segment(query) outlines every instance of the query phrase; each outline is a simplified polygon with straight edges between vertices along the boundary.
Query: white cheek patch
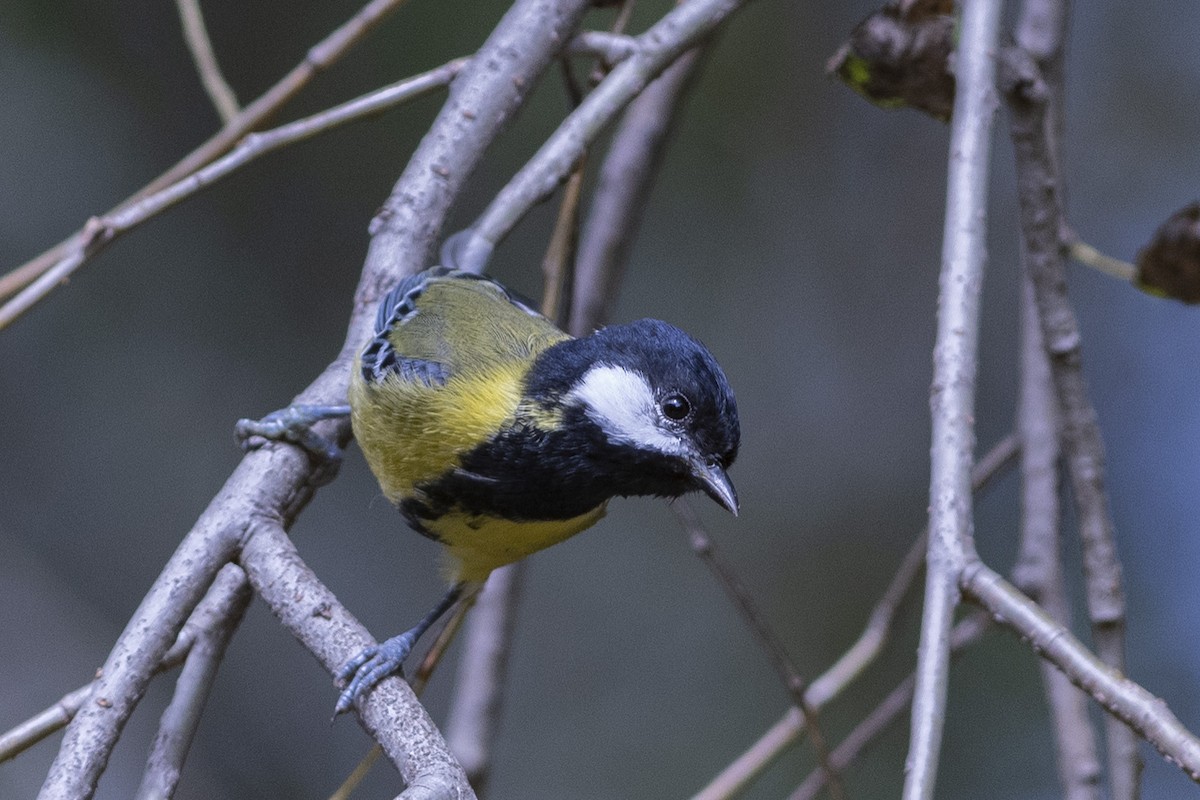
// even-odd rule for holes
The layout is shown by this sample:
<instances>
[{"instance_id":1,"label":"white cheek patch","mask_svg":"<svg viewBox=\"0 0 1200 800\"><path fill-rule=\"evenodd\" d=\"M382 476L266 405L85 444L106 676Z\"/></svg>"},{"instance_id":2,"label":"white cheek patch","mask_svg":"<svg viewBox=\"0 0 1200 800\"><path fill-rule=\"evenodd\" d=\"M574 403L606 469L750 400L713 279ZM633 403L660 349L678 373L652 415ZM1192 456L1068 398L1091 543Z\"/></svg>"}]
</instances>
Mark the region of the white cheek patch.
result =
<instances>
[{"instance_id":1,"label":"white cheek patch","mask_svg":"<svg viewBox=\"0 0 1200 800\"><path fill-rule=\"evenodd\" d=\"M658 427L659 415L653 391L644 377L637 372L606 364L598 364L588 370L566 399L582 405L588 415L613 441L670 454L678 454L684 450L682 440Z\"/></svg>"}]
</instances>

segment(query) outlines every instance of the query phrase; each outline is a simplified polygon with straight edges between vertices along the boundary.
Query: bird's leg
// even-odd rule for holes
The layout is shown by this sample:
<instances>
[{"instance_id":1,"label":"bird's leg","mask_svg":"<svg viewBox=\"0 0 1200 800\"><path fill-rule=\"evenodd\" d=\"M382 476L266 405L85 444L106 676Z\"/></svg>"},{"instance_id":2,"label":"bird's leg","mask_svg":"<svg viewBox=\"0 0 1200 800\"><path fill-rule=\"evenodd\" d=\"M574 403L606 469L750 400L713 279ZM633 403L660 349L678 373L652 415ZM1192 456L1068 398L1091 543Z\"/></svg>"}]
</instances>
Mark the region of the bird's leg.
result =
<instances>
[{"instance_id":1,"label":"bird's leg","mask_svg":"<svg viewBox=\"0 0 1200 800\"><path fill-rule=\"evenodd\" d=\"M259 420L239 419L235 426L235 434L244 449L249 450L262 446L267 440L284 441L299 445L320 462L335 466L341 460L342 450L337 444L312 430L312 425L319 421L347 417L350 413L350 405L318 405L298 404L272 412Z\"/></svg>"},{"instance_id":2,"label":"bird's leg","mask_svg":"<svg viewBox=\"0 0 1200 800\"><path fill-rule=\"evenodd\" d=\"M345 687L339 696L335 708L335 716L345 712L365 693L386 677L401 671L403 663L420 637L460 599L467 584L461 581L452 586L433 609L411 629L376 646L366 648L345 665L336 677L337 683Z\"/></svg>"}]
</instances>

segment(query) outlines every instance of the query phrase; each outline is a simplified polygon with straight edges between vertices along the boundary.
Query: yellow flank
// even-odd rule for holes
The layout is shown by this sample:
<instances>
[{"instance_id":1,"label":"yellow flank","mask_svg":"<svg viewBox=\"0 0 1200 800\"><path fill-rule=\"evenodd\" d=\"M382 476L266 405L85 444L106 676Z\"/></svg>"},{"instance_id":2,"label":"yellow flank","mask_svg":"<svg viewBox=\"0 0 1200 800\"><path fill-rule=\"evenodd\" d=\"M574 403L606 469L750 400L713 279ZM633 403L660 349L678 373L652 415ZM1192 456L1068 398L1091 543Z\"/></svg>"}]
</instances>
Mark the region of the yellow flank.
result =
<instances>
[{"instance_id":1,"label":"yellow flank","mask_svg":"<svg viewBox=\"0 0 1200 800\"><path fill-rule=\"evenodd\" d=\"M494 435L514 419L526 365L510 363L501 365L488 373L474 376L452 376L444 386L431 387L393 375L379 385L369 385L359 377L352 381L350 391L353 429L369 465L379 481L384 494L393 504L411 495L415 484L436 478L459 464L459 457Z\"/></svg>"},{"instance_id":2,"label":"yellow flank","mask_svg":"<svg viewBox=\"0 0 1200 800\"><path fill-rule=\"evenodd\" d=\"M567 520L533 521L513 521L490 517L478 517L455 512L444 516L428 526L446 545L444 570L449 581L483 581L494 568L511 563L540 550L563 541L595 524L606 512L606 503L584 514Z\"/></svg>"}]
</instances>

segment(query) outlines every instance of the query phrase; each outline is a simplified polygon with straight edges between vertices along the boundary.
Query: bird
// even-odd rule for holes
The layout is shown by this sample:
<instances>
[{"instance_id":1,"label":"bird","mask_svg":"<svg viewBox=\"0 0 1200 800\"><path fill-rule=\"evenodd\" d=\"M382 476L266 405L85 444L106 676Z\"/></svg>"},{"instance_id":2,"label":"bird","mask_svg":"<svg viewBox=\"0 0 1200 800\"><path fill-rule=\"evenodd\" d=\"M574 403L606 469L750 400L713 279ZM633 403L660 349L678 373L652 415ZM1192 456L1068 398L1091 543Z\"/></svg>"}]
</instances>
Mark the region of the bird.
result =
<instances>
[{"instance_id":1,"label":"bird","mask_svg":"<svg viewBox=\"0 0 1200 800\"><path fill-rule=\"evenodd\" d=\"M741 433L735 397L724 372L706 346L673 325L652 318L608 326L580 338L569 336L501 283L484 276L439 265L403 280L380 301L372 337L352 365L347 405L285 409L275 421L293 428L298 416L309 421L349 413L354 436L383 493L412 529L442 544L449 591L412 629L361 652L339 671L335 716L345 711L382 679L399 671L419 637L463 597L471 596L494 570L571 537L600 521L613 497L646 495L675 498L698 489L736 516L740 505L727 472L737 456ZM263 434L266 428L241 421L238 432ZM311 433L284 436L312 445Z\"/></svg>"}]
</instances>

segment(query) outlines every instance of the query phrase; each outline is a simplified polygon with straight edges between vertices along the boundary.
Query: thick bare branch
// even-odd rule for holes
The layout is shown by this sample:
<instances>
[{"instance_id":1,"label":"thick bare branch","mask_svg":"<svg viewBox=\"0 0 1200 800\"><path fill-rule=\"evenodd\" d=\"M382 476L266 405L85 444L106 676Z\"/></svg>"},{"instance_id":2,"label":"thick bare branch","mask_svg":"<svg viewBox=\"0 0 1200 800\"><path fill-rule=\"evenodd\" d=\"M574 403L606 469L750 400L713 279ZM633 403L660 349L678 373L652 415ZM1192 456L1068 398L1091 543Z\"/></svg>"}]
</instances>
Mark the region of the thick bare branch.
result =
<instances>
[{"instance_id":1,"label":"thick bare branch","mask_svg":"<svg viewBox=\"0 0 1200 800\"><path fill-rule=\"evenodd\" d=\"M929 537L925 595L904 793L905 800L931 800L934 790L945 715L951 627L958 596L958 576L972 547L972 505L969 476L974 445L974 396L979 328L979 302L985 258L991 124L996 104L994 80L1000 4L999 0L979 0L964 5L956 63L956 92L951 131L947 201L931 398L932 426Z\"/></svg>"},{"instance_id":2,"label":"thick bare branch","mask_svg":"<svg viewBox=\"0 0 1200 800\"><path fill-rule=\"evenodd\" d=\"M335 673L350 656L375 643L368 632L335 598L303 562L282 526L265 518L255 525L241 553L241 562L255 590L289 631L317 658L328 672ZM381 682L358 706L360 722L393 761L408 787L421 787L419 792L400 795L407 800L423 797L422 791L437 797L474 798L467 780L437 729L405 681L395 678Z\"/></svg>"}]
</instances>

